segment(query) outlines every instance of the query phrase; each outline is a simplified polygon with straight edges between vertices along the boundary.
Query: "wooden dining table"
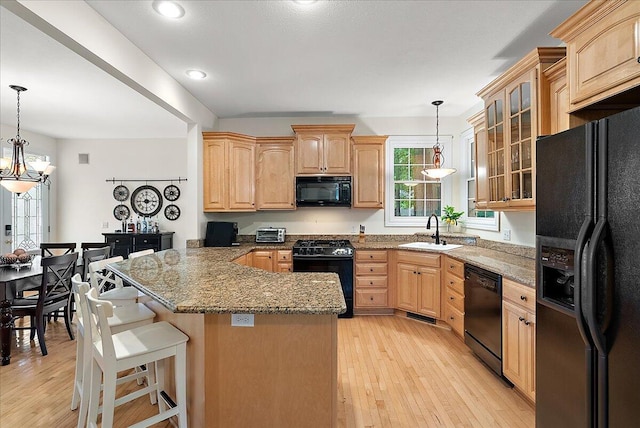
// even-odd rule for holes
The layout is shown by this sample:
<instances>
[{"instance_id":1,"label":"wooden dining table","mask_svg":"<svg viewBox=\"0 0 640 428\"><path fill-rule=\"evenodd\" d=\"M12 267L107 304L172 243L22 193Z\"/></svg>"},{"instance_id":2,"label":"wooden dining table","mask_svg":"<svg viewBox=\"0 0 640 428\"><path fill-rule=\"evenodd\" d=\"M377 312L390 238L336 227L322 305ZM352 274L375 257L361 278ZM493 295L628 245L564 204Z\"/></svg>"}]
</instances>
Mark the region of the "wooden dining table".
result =
<instances>
[{"instance_id":1,"label":"wooden dining table","mask_svg":"<svg viewBox=\"0 0 640 428\"><path fill-rule=\"evenodd\" d=\"M26 290L35 288L40 284L42 275L42 268L40 264L41 256L36 256L32 261L30 266L23 266L19 269L9 266L4 266L0 267L0 347L1 365L9 365L11 356L11 329L12 315L11 304L15 295L17 290Z\"/></svg>"}]
</instances>

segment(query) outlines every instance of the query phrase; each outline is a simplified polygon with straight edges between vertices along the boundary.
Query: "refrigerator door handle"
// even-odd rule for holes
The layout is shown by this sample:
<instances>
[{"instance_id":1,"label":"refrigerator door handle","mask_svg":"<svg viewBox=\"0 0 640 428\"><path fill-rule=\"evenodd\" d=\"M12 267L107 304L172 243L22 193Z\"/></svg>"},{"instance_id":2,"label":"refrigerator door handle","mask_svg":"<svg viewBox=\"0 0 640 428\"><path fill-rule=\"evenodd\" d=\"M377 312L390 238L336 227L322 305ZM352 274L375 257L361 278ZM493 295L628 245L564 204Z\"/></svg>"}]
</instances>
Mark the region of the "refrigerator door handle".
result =
<instances>
[{"instance_id":1,"label":"refrigerator door handle","mask_svg":"<svg viewBox=\"0 0 640 428\"><path fill-rule=\"evenodd\" d=\"M585 250L588 244L587 239L592 232L593 226L593 219L588 215L583 222L576 241L574 257L574 296L575 316L579 332L586 346L589 346L589 354L593 345L593 341L589 333L589 328L586 320L584 314L582 302L582 297L584 290L585 279L583 261Z\"/></svg>"}]
</instances>

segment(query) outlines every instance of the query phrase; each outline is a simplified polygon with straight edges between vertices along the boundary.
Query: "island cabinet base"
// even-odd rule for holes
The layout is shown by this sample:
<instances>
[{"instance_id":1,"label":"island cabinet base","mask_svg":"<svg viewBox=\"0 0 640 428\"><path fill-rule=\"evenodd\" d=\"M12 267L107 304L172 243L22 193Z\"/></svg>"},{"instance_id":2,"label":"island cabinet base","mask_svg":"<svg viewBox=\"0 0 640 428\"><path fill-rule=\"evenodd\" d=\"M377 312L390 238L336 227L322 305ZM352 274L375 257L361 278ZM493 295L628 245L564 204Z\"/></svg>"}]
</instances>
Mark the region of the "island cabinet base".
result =
<instances>
[{"instance_id":1,"label":"island cabinet base","mask_svg":"<svg viewBox=\"0 0 640 428\"><path fill-rule=\"evenodd\" d=\"M187 348L187 385L189 426L223 427L227 428L254 426L294 427L337 427L337 315L255 314L254 327L231 327L231 314L174 314L153 300L147 303L157 314L156 320L167 320L190 336ZM169 395L173 397L173 385L167 385Z\"/></svg>"}]
</instances>

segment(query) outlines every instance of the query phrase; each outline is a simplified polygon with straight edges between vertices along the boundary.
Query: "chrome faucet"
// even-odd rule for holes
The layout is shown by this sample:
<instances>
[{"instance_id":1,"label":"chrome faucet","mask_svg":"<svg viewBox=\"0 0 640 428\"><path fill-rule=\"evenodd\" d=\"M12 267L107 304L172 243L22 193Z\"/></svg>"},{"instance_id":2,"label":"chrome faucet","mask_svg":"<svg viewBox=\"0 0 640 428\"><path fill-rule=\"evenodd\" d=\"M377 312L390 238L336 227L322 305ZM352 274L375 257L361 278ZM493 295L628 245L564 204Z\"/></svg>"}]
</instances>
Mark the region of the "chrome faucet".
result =
<instances>
[{"instance_id":1,"label":"chrome faucet","mask_svg":"<svg viewBox=\"0 0 640 428\"><path fill-rule=\"evenodd\" d=\"M433 215L432 213L428 219L426 226L426 229L429 230L431 229L431 217L435 218L436 231L434 236L431 237L435 237L435 244L438 245L440 244L439 226L438 222L438 218L435 213Z\"/></svg>"}]
</instances>

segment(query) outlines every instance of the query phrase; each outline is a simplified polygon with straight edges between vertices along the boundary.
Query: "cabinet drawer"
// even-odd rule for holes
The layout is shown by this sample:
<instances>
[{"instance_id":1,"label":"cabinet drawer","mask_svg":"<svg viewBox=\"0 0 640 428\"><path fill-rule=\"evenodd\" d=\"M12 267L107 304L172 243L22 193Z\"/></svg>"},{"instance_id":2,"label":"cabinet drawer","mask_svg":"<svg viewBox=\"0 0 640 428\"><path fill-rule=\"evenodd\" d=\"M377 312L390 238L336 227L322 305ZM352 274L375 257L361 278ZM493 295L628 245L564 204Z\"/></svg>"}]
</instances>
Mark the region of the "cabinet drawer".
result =
<instances>
[{"instance_id":1,"label":"cabinet drawer","mask_svg":"<svg viewBox=\"0 0 640 428\"><path fill-rule=\"evenodd\" d=\"M357 276L356 279L356 289L361 288L374 287L383 288L387 288L387 276Z\"/></svg>"},{"instance_id":2,"label":"cabinet drawer","mask_svg":"<svg viewBox=\"0 0 640 428\"><path fill-rule=\"evenodd\" d=\"M388 307L387 290L385 289L371 289L369 290L356 290L355 303L357 307Z\"/></svg>"},{"instance_id":3,"label":"cabinet drawer","mask_svg":"<svg viewBox=\"0 0 640 428\"><path fill-rule=\"evenodd\" d=\"M536 306L535 297L536 293L535 289L526 286L505 278L503 278L503 299L508 300L535 314Z\"/></svg>"},{"instance_id":4,"label":"cabinet drawer","mask_svg":"<svg viewBox=\"0 0 640 428\"><path fill-rule=\"evenodd\" d=\"M356 250L355 257L356 261L359 262L371 261L380 262L387 262L387 251L375 250Z\"/></svg>"},{"instance_id":5,"label":"cabinet drawer","mask_svg":"<svg viewBox=\"0 0 640 428\"><path fill-rule=\"evenodd\" d=\"M278 262L277 265L276 271L279 272L292 272L292 263L288 262Z\"/></svg>"},{"instance_id":6,"label":"cabinet drawer","mask_svg":"<svg viewBox=\"0 0 640 428\"><path fill-rule=\"evenodd\" d=\"M458 293L447 287L445 291L445 297L446 303L452 306L461 312L464 312L464 297Z\"/></svg>"},{"instance_id":7,"label":"cabinet drawer","mask_svg":"<svg viewBox=\"0 0 640 428\"><path fill-rule=\"evenodd\" d=\"M446 303L445 308L445 319L447 323L451 326L453 331L461 337L464 337L464 314L451 305Z\"/></svg>"},{"instance_id":8,"label":"cabinet drawer","mask_svg":"<svg viewBox=\"0 0 640 428\"><path fill-rule=\"evenodd\" d=\"M440 267L440 254L435 254L425 253L406 251L397 251L397 261L400 263L408 263L415 264L423 266Z\"/></svg>"},{"instance_id":9,"label":"cabinet drawer","mask_svg":"<svg viewBox=\"0 0 640 428\"><path fill-rule=\"evenodd\" d=\"M460 278L464 278L464 263L454 259L447 257L445 263L446 272L456 276Z\"/></svg>"},{"instance_id":10,"label":"cabinet drawer","mask_svg":"<svg viewBox=\"0 0 640 428\"><path fill-rule=\"evenodd\" d=\"M445 282L448 288L452 289L456 292L464 296L464 279L458 277L454 275L448 270L445 275Z\"/></svg>"},{"instance_id":11,"label":"cabinet drawer","mask_svg":"<svg viewBox=\"0 0 640 428\"><path fill-rule=\"evenodd\" d=\"M290 250L277 250L277 260L280 262L285 261L289 261L289 263L292 259L292 251Z\"/></svg>"},{"instance_id":12,"label":"cabinet drawer","mask_svg":"<svg viewBox=\"0 0 640 428\"><path fill-rule=\"evenodd\" d=\"M356 276L365 275L387 275L387 263L356 263Z\"/></svg>"}]
</instances>

